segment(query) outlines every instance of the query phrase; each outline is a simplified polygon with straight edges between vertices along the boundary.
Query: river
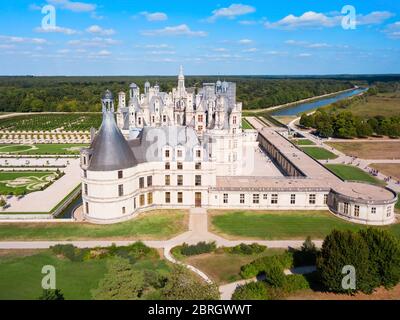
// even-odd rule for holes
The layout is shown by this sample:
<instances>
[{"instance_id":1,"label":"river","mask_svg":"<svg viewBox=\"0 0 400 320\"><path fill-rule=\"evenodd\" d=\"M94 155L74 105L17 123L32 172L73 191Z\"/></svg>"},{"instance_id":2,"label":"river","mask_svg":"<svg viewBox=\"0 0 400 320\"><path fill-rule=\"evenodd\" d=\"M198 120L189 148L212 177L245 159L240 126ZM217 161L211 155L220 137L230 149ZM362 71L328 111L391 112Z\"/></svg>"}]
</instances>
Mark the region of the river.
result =
<instances>
[{"instance_id":1,"label":"river","mask_svg":"<svg viewBox=\"0 0 400 320\"><path fill-rule=\"evenodd\" d=\"M357 95L369 89L367 88L358 88L353 90L341 93L337 95L326 98L323 98L316 101L304 103L299 104L292 107L283 108L276 111L271 114L274 116L295 116L301 113L325 106L347 98L353 96Z\"/></svg>"}]
</instances>

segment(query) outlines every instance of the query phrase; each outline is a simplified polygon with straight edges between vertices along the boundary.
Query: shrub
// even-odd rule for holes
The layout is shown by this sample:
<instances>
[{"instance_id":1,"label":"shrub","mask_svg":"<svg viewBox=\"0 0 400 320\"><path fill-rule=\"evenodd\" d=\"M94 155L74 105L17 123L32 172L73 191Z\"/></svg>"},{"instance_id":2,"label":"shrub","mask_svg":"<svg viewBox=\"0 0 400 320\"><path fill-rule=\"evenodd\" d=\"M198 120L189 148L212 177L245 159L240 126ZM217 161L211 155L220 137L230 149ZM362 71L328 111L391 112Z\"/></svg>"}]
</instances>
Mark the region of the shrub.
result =
<instances>
[{"instance_id":1,"label":"shrub","mask_svg":"<svg viewBox=\"0 0 400 320\"><path fill-rule=\"evenodd\" d=\"M292 275L289 275L285 277L284 291L287 293L291 293L300 290L310 289L310 285L309 282L304 275L301 275L296 274Z\"/></svg>"},{"instance_id":2,"label":"shrub","mask_svg":"<svg viewBox=\"0 0 400 320\"><path fill-rule=\"evenodd\" d=\"M265 281L268 285L273 287L276 288L281 288L284 286L285 282L285 274L284 274L282 265L277 261L273 260L271 264L267 265L265 269L264 268L265 277Z\"/></svg>"},{"instance_id":3,"label":"shrub","mask_svg":"<svg viewBox=\"0 0 400 320\"><path fill-rule=\"evenodd\" d=\"M265 246L260 245L256 243L250 244L250 245L242 243L234 247L230 248L230 253L236 254L251 255L255 254L259 254L265 251L267 247Z\"/></svg>"},{"instance_id":4,"label":"shrub","mask_svg":"<svg viewBox=\"0 0 400 320\"><path fill-rule=\"evenodd\" d=\"M195 245L189 245L185 243L182 245L180 250L182 255L189 256L195 255L212 252L216 249L216 243L214 242L207 243L205 242L200 242Z\"/></svg>"},{"instance_id":5,"label":"shrub","mask_svg":"<svg viewBox=\"0 0 400 320\"><path fill-rule=\"evenodd\" d=\"M65 300L61 290L57 289L53 290L48 289L50 290L43 290L42 295L37 299L40 300Z\"/></svg>"},{"instance_id":6,"label":"shrub","mask_svg":"<svg viewBox=\"0 0 400 320\"><path fill-rule=\"evenodd\" d=\"M312 241L310 237L307 237L300 250L298 250L294 251L293 255L294 259L294 265L297 266L308 266L315 265L318 252L318 250L315 245Z\"/></svg>"},{"instance_id":7,"label":"shrub","mask_svg":"<svg viewBox=\"0 0 400 320\"><path fill-rule=\"evenodd\" d=\"M241 267L241 271L240 273L242 277L246 279L254 277L267 270L270 265L275 265L279 267L282 271L285 269L291 268L293 265L293 257L292 253L287 252L281 255L268 256L257 259L248 264Z\"/></svg>"},{"instance_id":8,"label":"shrub","mask_svg":"<svg viewBox=\"0 0 400 320\"><path fill-rule=\"evenodd\" d=\"M264 282L251 282L243 285L239 285L234 292L232 296L232 300L267 300L268 298L268 290Z\"/></svg>"},{"instance_id":9,"label":"shrub","mask_svg":"<svg viewBox=\"0 0 400 320\"><path fill-rule=\"evenodd\" d=\"M398 239L387 231L374 228L367 228L369 229L359 231L361 236L367 244L369 251L369 259L370 273L373 275L375 288L382 285L388 288L390 288L396 285L400 280L400 245Z\"/></svg>"},{"instance_id":10,"label":"shrub","mask_svg":"<svg viewBox=\"0 0 400 320\"><path fill-rule=\"evenodd\" d=\"M322 284L329 290L334 292L351 293L361 290L366 293L371 293L374 287L373 278L370 273L369 262L369 251L366 243L360 234L349 231L339 231L335 230L325 238L319 257L317 259L317 269L319 273ZM347 289L342 287L342 281L345 275L341 272L345 266L353 266L356 271L356 289Z\"/></svg>"},{"instance_id":11,"label":"shrub","mask_svg":"<svg viewBox=\"0 0 400 320\"><path fill-rule=\"evenodd\" d=\"M89 249L81 249L77 248L71 244L58 244L49 248L53 251L53 253L57 255L61 255L71 261L75 262L79 262L83 261L85 256L89 251Z\"/></svg>"}]
</instances>

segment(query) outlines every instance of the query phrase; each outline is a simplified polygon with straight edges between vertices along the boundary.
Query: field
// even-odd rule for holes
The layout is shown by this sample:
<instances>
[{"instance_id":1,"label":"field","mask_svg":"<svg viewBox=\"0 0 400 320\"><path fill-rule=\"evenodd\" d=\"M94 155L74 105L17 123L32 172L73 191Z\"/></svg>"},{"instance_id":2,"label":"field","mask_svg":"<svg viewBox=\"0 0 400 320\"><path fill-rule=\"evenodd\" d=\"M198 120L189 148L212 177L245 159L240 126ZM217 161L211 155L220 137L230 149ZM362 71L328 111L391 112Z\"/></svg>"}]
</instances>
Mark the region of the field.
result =
<instances>
[{"instance_id":1,"label":"field","mask_svg":"<svg viewBox=\"0 0 400 320\"><path fill-rule=\"evenodd\" d=\"M96 225L85 223L41 223L8 224L6 223L0 224L0 240L71 240L108 239L112 240L137 239L168 239L187 230L188 226L188 216L185 211L179 210L159 210L157 211L149 212L129 221L111 225Z\"/></svg>"},{"instance_id":2,"label":"field","mask_svg":"<svg viewBox=\"0 0 400 320\"><path fill-rule=\"evenodd\" d=\"M281 253L285 250L283 249L266 249L264 253L249 255L226 253L228 252L220 252L204 254L189 257L184 259L184 262L198 268L204 272L214 281L219 285L241 280L239 273L242 266L260 257L273 255Z\"/></svg>"},{"instance_id":3,"label":"field","mask_svg":"<svg viewBox=\"0 0 400 320\"><path fill-rule=\"evenodd\" d=\"M212 231L221 235L229 239L243 239L284 240L295 239L302 240L309 236L315 239L322 239L334 229L341 230L358 230L365 227L363 226L347 222L334 216L330 213L326 211L228 211L215 211L210 211L210 226ZM386 228L396 235L400 237L400 223Z\"/></svg>"},{"instance_id":4,"label":"field","mask_svg":"<svg viewBox=\"0 0 400 320\"><path fill-rule=\"evenodd\" d=\"M345 180L356 181L360 181L374 184L379 185L385 185L387 184L383 181L379 180L370 175L359 168L352 166L348 165L336 164L326 164L325 166L332 171L342 179Z\"/></svg>"},{"instance_id":5,"label":"field","mask_svg":"<svg viewBox=\"0 0 400 320\"><path fill-rule=\"evenodd\" d=\"M387 176L391 176L394 179L400 180L400 164L388 164L384 163L386 164L371 164L370 167L375 169L381 172Z\"/></svg>"},{"instance_id":6,"label":"field","mask_svg":"<svg viewBox=\"0 0 400 320\"><path fill-rule=\"evenodd\" d=\"M53 180L57 178L56 173L52 172L46 172L42 171L32 172L24 171L18 172L14 172L0 171L0 195L7 195L11 192L15 195L21 195L24 193L28 193L40 190L42 188L46 188Z\"/></svg>"},{"instance_id":7,"label":"field","mask_svg":"<svg viewBox=\"0 0 400 320\"><path fill-rule=\"evenodd\" d=\"M88 146L83 144L44 144L24 145L4 144L0 144L0 154L30 155L43 155L47 154L52 155L75 155L79 154L80 149Z\"/></svg>"},{"instance_id":8,"label":"field","mask_svg":"<svg viewBox=\"0 0 400 320\"><path fill-rule=\"evenodd\" d=\"M307 146L314 145L316 144L311 141L312 140L306 139L293 139L292 142L297 145L300 146Z\"/></svg>"},{"instance_id":9,"label":"field","mask_svg":"<svg viewBox=\"0 0 400 320\"><path fill-rule=\"evenodd\" d=\"M305 147L301 150L310 156L315 159L320 160L336 159L338 156L327 150L323 148L317 147Z\"/></svg>"},{"instance_id":10,"label":"field","mask_svg":"<svg viewBox=\"0 0 400 320\"><path fill-rule=\"evenodd\" d=\"M346 155L353 156L364 159L400 159L400 141L387 141L381 142L377 141L365 142L350 141L348 142L331 142L327 144L336 149L346 154Z\"/></svg>"},{"instance_id":11,"label":"field","mask_svg":"<svg viewBox=\"0 0 400 320\"><path fill-rule=\"evenodd\" d=\"M92 298L91 290L97 288L99 282L104 276L107 271L107 262L109 258L97 259L80 262L81 261L73 262L65 258L56 256L49 250L40 251L37 250L26 253L20 253L15 251L3 253L0 252L0 294L0 300L15 300L19 299L28 300L35 300L42 294L41 282L44 275L41 272L43 265L51 265L55 267L56 271L56 285L63 293L66 300L88 300ZM149 270L158 271L164 274L169 272L169 266L165 261L155 257L146 257L134 262L133 268L137 270Z\"/></svg>"},{"instance_id":12,"label":"field","mask_svg":"<svg viewBox=\"0 0 400 320\"><path fill-rule=\"evenodd\" d=\"M387 94L380 94L376 96L369 96L366 103L351 104L346 110L350 111L355 115L359 116L363 118L371 118L379 115L387 117L395 116L400 114L400 96L395 93L391 93ZM337 109L338 113L344 109Z\"/></svg>"},{"instance_id":13,"label":"field","mask_svg":"<svg viewBox=\"0 0 400 320\"><path fill-rule=\"evenodd\" d=\"M249 129L253 129L253 128L249 122L244 118L242 120L242 127L244 130Z\"/></svg>"},{"instance_id":14,"label":"field","mask_svg":"<svg viewBox=\"0 0 400 320\"><path fill-rule=\"evenodd\" d=\"M100 114L96 113L88 114L80 114L73 113L69 114L33 114L0 119L0 130L17 131L49 131L57 129L61 129L67 131L88 131L91 127L98 128L100 127L102 118Z\"/></svg>"}]
</instances>

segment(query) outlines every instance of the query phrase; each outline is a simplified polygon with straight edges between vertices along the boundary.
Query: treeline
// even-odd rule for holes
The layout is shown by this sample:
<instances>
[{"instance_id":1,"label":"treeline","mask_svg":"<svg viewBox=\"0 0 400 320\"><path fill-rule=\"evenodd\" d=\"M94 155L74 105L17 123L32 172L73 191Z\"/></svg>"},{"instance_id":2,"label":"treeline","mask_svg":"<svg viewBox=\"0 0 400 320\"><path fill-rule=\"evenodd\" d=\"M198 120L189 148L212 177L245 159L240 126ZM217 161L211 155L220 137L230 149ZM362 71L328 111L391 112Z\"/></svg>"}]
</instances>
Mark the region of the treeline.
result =
<instances>
[{"instance_id":1,"label":"treeline","mask_svg":"<svg viewBox=\"0 0 400 320\"><path fill-rule=\"evenodd\" d=\"M137 84L143 89L145 81L150 81L153 85L157 82L160 86L162 91L169 91L177 85L177 77L0 77L0 112L51 112L55 111L62 112L92 112L101 110L100 97L106 89L110 89L115 95L120 91L128 92L129 84L133 82ZM222 77L186 77L186 87L194 86L198 88L205 82L214 82L220 79L237 83L237 100L243 102L245 109L252 109L265 108L351 88L355 83L351 80L347 80L323 78L277 78L234 76Z\"/></svg>"}]
</instances>

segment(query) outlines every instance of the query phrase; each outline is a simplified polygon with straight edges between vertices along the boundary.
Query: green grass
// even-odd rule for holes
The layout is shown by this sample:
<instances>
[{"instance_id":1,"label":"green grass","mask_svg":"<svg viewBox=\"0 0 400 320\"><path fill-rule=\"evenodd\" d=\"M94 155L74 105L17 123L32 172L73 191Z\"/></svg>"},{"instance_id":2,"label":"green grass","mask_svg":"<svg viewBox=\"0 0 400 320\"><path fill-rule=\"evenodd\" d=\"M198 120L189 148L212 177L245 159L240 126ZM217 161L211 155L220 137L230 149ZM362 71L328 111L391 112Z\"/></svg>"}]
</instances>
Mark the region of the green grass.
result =
<instances>
[{"instance_id":1,"label":"green grass","mask_svg":"<svg viewBox=\"0 0 400 320\"><path fill-rule=\"evenodd\" d=\"M242 127L244 130L249 129L253 129L253 128L249 122L244 118L242 120Z\"/></svg>"},{"instance_id":2,"label":"green grass","mask_svg":"<svg viewBox=\"0 0 400 320\"><path fill-rule=\"evenodd\" d=\"M30 256L20 257L16 256L12 257L0 257L0 296L0 300L31 299L36 299L42 294L41 282L44 275L41 272L43 265L51 265L55 267L56 271L56 282L57 288L61 289L65 298L69 300L76 299L82 299L86 300L91 298L91 290L96 288L106 272L106 259L81 262L72 262L68 260L55 257L49 250L41 253Z\"/></svg>"},{"instance_id":3,"label":"green grass","mask_svg":"<svg viewBox=\"0 0 400 320\"><path fill-rule=\"evenodd\" d=\"M213 231L234 239L241 238L273 240L305 239L308 235L315 239L322 239L334 229L341 230L351 230L355 231L366 227L364 226L351 223L345 221L332 215L331 213L322 211L301 211L295 212L291 211L263 212L239 211L230 211L222 213L218 212L215 214L211 215L211 220ZM392 231L396 235L400 237L400 223L386 228Z\"/></svg>"},{"instance_id":4,"label":"green grass","mask_svg":"<svg viewBox=\"0 0 400 320\"><path fill-rule=\"evenodd\" d=\"M312 140L306 139L296 139L292 140L294 144L301 146L305 146L314 145L316 144L311 141Z\"/></svg>"},{"instance_id":5,"label":"green grass","mask_svg":"<svg viewBox=\"0 0 400 320\"><path fill-rule=\"evenodd\" d=\"M139 238L144 239L165 239L170 238L187 230L187 215L181 210L161 210L150 212L139 217L125 222L109 225L96 225L85 223L43 223L0 224L0 240L59 240L112 239L135 239Z\"/></svg>"},{"instance_id":6,"label":"green grass","mask_svg":"<svg viewBox=\"0 0 400 320\"><path fill-rule=\"evenodd\" d=\"M323 148L317 147L305 147L301 150L313 158L317 160L323 160L336 159L338 156L331 152Z\"/></svg>"},{"instance_id":7,"label":"green grass","mask_svg":"<svg viewBox=\"0 0 400 320\"><path fill-rule=\"evenodd\" d=\"M326 167L336 174L337 175L342 179L344 180L357 181L365 182L377 185L386 185L386 183L370 175L359 168L353 166L340 164L326 164Z\"/></svg>"},{"instance_id":8,"label":"green grass","mask_svg":"<svg viewBox=\"0 0 400 320\"><path fill-rule=\"evenodd\" d=\"M32 172L25 171L15 172L0 171L0 195L6 195L11 192L15 195L20 195L24 193L28 193L40 190L40 188L48 186L50 182L47 181L43 178L54 175L56 174L53 172L46 172L42 171ZM23 181L24 178L30 180Z\"/></svg>"},{"instance_id":9,"label":"green grass","mask_svg":"<svg viewBox=\"0 0 400 320\"><path fill-rule=\"evenodd\" d=\"M24 145L15 145L5 144L0 146L0 154L4 154L9 153L16 155L42 155L46 154L57 155L75 155L79 154L79 149L88 146L84 144L46 144Z\"/></svg>"}]
</instances>

